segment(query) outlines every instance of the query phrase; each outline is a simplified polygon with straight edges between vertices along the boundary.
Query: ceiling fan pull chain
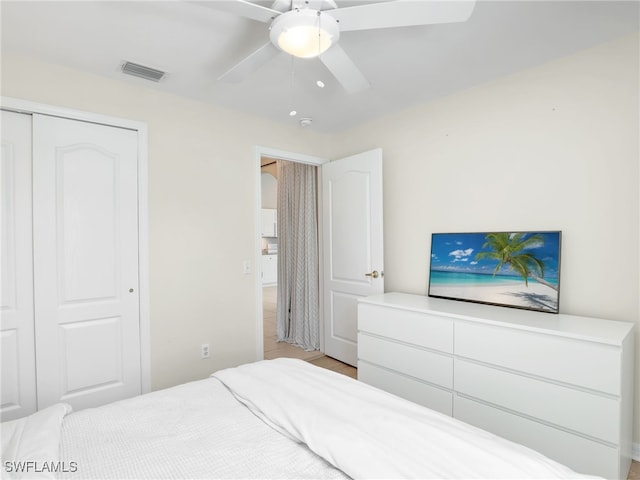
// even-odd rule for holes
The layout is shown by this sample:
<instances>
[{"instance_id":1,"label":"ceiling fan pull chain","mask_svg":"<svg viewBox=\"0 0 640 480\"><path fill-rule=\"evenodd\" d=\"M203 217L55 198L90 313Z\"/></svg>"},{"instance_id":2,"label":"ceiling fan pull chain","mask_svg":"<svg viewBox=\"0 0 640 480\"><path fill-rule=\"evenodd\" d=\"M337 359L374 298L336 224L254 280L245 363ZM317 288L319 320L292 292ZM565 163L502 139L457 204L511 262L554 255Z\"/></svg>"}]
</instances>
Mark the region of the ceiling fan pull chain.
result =
<instances>
[{"instance_id":1,"label":"ceiling fan pull chain","mask_svg":"<svg viewBox=\"0 0 640 480\"><path fill-rule=\"evenodd\" d=\"M296 116L297 112L295 108L294 82L295 75L294 72L294 64L295 58L292 54L291 57L291 110L289 114L292 117Z\"/></svg>"},{"instance_id":2,"label":"ceiling fan pull chain","mask_svg":"<svg viewBox=\"0 0 640 480\"><path fill-rule=\"evenodd\" d=\"M321 11L317 10L318 22L318 54L319 56L322 52L321 39L322 34L321 15Z\"/></svg>"}]
</instances>

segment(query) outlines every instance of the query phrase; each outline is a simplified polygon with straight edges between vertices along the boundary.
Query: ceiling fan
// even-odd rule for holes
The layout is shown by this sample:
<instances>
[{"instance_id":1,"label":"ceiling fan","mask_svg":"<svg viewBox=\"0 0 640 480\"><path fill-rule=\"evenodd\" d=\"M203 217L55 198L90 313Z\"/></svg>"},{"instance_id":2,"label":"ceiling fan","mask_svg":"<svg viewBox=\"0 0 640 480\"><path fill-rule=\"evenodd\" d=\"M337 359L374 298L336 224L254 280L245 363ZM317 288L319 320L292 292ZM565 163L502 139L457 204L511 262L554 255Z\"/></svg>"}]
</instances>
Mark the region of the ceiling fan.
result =
<instances>
[{"instance_id":1,"label":"ceiling fan","mask_svg":"<svg viewBox=\"0 0 640 480\"><path fill-rule=\"evenodd\" d=\"M270 37L268 41L221 76L219 80L233 82L241 81L282 51L301 58L311 58L318 57L348 93L354 93L367 89L370 83L338 42L341 32L446 23L463 22L469 18L475 6L475 0L397 0L343 7L338 7L335 0L276 0L271 8L244 0L220 0L204 3L208 6L260 22L269 24Z\"/></svg>"}]
</instances>

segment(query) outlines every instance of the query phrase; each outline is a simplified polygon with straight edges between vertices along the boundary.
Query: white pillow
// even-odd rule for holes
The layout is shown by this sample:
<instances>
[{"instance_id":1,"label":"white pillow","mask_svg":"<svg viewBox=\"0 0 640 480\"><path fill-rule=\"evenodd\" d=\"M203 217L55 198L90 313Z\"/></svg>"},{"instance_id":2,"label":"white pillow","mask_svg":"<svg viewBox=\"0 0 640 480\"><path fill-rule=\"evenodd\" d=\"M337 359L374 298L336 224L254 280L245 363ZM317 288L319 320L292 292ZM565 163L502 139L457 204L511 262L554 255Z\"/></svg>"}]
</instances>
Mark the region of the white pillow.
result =
<instances>
[{"instance_id":1,"label":"white pillow","mask_svg":"<svg viewBox=\"0 0 640 480\"><path fill-rule=\"evenodd\" d=\"M1 428L2 471L10 478L55 478L57 469L61 468L59 450L62 423L64 416L71 412L71 406L64 403L58 403L26 417L2 423Z\"/></svg>"}]
</instances>

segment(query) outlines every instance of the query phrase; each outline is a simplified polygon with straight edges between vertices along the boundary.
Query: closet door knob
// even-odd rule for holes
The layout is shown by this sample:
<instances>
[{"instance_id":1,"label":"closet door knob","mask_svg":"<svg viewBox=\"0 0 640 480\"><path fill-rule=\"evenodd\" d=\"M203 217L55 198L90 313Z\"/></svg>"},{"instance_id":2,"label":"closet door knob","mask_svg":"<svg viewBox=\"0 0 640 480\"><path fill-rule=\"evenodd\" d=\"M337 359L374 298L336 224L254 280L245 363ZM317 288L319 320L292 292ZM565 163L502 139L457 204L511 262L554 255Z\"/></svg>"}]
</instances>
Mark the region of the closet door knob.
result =
<instances>
[{"instance_id":1,"label":"closet door knob","mask_svg":"<svg viewBox=\"0 0 640 480\"><path fill-rule=\"evenodd\" d=\"M365 276L369 276L375 279L379 277L379 272L375 270L374 271L370 273L366 273Z\"/></svg>"},{"instance_id":2,"label":"closet door knob","mask_svg":"<svg viewBox=\"0 0 640 480\"><path fill-rule=\"evenodd\" d=\"M129 293L133 293L134 291L133 287L132 289L131 287L129 290Z\"/></svg>"}]
</instances>

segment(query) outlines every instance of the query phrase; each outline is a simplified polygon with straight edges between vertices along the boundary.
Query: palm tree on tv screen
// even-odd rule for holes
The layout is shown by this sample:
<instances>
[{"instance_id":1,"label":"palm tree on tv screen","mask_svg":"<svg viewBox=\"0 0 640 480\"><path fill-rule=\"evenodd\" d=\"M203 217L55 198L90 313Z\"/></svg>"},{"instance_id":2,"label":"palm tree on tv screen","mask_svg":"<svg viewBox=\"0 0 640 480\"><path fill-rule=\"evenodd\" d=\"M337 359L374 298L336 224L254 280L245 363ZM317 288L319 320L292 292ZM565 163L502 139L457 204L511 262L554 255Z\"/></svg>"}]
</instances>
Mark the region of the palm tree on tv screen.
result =
<instances>
[{"instance_id":1,"label":"palm tree on tv screen","mask_svg":"<svg viewBox=\"0 0 640 480\"><path fill-rule=\"evenodd\" d=\"M557 291L557 286L543 279L544 275L544 262L525 250L539 247L544 244L544 239L540 233L526 238L526 233L515 233L502 232L487 234L482 248L488 248L492 251L481 251L476 256L476 260L486 259L497 260L498 264L494 270L493 275L497 274L503 266L507 265L513 270L522 276L526 285L528 286L528 276L536 280L536 281L549 287Z\"/></svg>"}]
</instances>

